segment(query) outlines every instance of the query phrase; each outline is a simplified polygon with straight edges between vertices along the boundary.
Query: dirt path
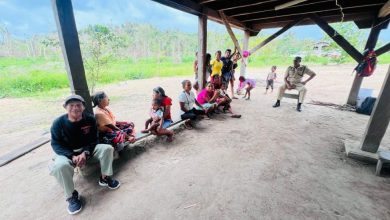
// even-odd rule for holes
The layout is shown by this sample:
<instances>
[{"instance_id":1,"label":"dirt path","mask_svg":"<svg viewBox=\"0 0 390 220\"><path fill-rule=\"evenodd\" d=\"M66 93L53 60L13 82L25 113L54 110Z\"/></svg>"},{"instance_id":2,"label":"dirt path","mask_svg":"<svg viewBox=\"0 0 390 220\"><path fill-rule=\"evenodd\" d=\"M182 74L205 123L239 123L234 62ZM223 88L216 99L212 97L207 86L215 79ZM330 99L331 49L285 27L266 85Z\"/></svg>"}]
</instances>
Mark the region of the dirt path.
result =
<instances>
[{"instance_id":1,"label":"dirt path","mask_svg":"<svg viewBox=\"0 0 390 220\"><path fill-rule=\"evenodd\" d=\"M235 120L221 115L209 121L201 121L196 130L182 132L176 135L175 141L169 145L160 141L150 144L145 152L126 162L115 174L122 182L121 188L113 192L98 187L94 177L84 178L76 175L76 187L85 199L87 205L79 217L89 219L276 219L390 219L390 179L373 176L375 168L345 158L343 151L343 140L347 138L359 140L369 117L349 112L344 112L324 107L305 104L302 113L295 112L295 100L285 100L279 109L271 109L276 94L264 95L261 79L266 78L264 74L255 75L260 81L251 101L235 100L234 107L243 115L243 119ZM1 194L0 209L0 219L37 219L69 218L61 189L47 171L48 160L52 154L49 145L45 146L0 169ZM176 99L180 78L142 80L104 88L112 95L112 108L116 110L119 118L130 119L127 108L131 114L131 119L139 125L144 120L149 102L150 88L158 84L163 85L171 96ZM353 78L344 72L351 67L312 67L319 75L308 87L308 99L333 102L342 104L346 97ZM388 67L380 66L376 76L366 80L363 86L378 89ZM387 147L390 142L390 135L386 134L383 142ZM46 110L59 113L63 110Z\"/></svg>"}]
</instances>

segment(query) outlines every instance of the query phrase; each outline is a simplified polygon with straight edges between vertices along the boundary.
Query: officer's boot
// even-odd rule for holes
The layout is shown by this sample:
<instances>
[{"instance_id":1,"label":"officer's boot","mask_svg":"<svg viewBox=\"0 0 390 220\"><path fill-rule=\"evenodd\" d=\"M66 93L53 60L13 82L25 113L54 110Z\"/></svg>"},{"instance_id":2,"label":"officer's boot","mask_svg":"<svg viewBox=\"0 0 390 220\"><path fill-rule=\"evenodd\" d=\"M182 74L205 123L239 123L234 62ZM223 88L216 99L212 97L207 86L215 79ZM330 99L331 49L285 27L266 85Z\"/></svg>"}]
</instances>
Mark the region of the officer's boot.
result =
<instances>
[{"instance_id":1,"label":"officer's boot","mask_svg":"<svg viewBox=\"0 0 390 220\"><path fill-rule=\"evenodd\" d=\"M297 106L296 110L299 112L303 111L302 110L301 107L302 103L298 103Z\"/></svg>"},{"instance_id":2,"label":"officer's boot","mask_svg":"<svg viewBox=\"0 0 390 220\"><path fill-rule=\"evenodd\" d=\"M275 104L273 106L274 108L279 107L280 107L280 100L277 100Z\"/></svg>"}]
</instances>

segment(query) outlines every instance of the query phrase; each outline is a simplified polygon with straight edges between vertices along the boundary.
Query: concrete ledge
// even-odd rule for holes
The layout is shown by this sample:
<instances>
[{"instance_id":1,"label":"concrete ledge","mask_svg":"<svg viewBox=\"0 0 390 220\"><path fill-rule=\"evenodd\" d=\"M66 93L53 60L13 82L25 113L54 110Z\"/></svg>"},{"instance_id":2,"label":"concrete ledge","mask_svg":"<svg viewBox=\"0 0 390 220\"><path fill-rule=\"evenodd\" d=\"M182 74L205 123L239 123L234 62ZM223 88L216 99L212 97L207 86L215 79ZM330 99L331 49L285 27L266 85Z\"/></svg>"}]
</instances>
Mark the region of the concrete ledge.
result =
<instances>
[{"instance_id":1,"label":"concrete ledge","mask_svg":"<svg viewBox=\"0 0 390 220\"><path fill-rule=\"evenodd\" d=\"M348 139L344 141L345 150L347 157L358 160L364 162L372 164L376 164L378 160L378 153L374 153L363 151L360 148L360 142L355 140L348 140ZM384 150L381 146L378 151Z\"/></svg>"}]
</instances>

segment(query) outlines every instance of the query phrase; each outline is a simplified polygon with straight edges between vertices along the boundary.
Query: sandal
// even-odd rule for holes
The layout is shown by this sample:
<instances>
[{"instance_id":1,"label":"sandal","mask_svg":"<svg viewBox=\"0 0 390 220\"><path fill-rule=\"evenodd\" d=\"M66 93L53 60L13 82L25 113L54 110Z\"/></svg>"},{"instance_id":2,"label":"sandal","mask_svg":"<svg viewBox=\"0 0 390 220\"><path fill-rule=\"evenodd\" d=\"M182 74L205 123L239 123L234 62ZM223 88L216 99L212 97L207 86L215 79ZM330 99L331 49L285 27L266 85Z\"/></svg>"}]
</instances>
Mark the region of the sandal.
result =
<instances>
[{"instance_id":1,"label":"sandal","mask_svg":"<svg viewBox=\"0 0 390 220\"><path fill-rule=\"evenodd\" d=\"M233 118L241 118L241 115L237 114L234 114L230 116Z\"/></svg>"}]
</instances>

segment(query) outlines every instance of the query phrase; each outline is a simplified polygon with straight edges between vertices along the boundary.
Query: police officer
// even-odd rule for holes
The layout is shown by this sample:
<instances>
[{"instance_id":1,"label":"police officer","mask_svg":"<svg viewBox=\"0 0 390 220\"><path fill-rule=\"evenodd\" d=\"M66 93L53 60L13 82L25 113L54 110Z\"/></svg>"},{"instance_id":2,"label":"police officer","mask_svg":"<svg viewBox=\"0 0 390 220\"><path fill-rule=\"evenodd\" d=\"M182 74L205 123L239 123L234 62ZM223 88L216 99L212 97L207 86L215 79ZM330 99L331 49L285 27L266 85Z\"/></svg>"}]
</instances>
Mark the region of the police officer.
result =
<instances>
[{"instance_id":1,"label":"police officer","mask_svg":"<svg viewBox=\"0 0 390 220\"><path fill-rule=\"evenodd\" d=\"M294 89L298 91L299 93L299 97L297 106L296 110L301 113L301 106L304 100L307 90L305 87L306 84L316 76L316 74L304 65L300 65L301 59L301 57L295 57L293 63L295 65L287 67L286 73L284 78L285 84L280 87L279 88L279 89L278 95L276 103L272 106L275 108L280 106L280 100L281 100L286 89L290 90ZM303 77L306 73L310 77L303 81L302 82Z\"/></svg>"}]
</instances>

